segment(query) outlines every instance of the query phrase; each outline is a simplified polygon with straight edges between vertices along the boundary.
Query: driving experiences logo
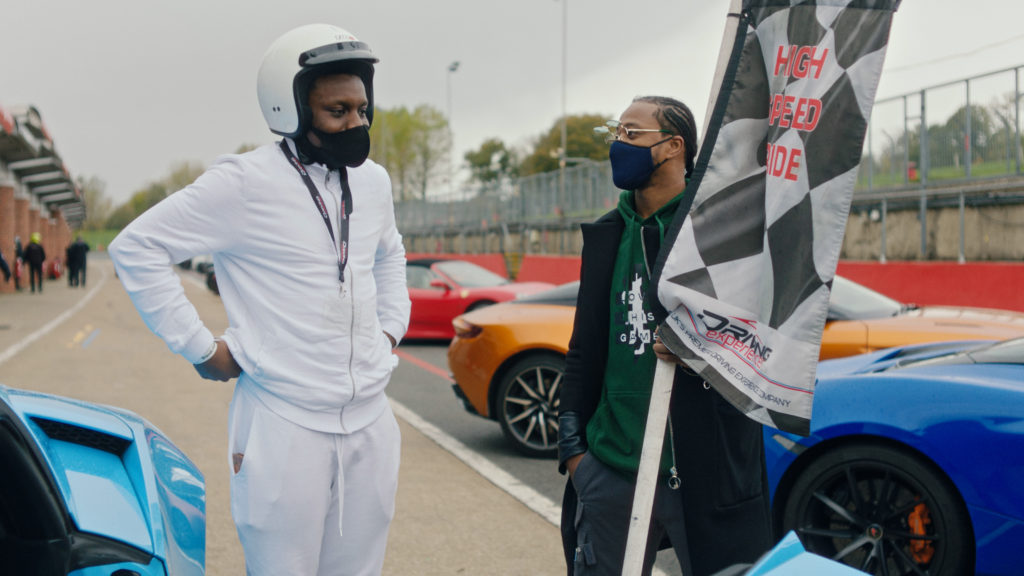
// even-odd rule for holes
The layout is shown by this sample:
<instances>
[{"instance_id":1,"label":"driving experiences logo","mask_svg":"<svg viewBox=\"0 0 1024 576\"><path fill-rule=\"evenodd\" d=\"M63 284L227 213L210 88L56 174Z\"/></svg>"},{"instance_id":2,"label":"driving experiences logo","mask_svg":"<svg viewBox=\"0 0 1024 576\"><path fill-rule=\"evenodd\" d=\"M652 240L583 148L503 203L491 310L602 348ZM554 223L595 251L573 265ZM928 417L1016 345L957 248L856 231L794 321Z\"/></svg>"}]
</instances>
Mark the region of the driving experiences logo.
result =
<instances>
[{"instance_id":1,"label":"driving experiences logo","mask_svg":"<svg viewBox=\"0 0 1024 576\"><path fill-rule=\"evenodd\" d=\"M701 334L706 340L716 342L729 349L733 350L743 358L752 362L757 368L761 368L763 364L770 357L772 350L756 335L756 321L730 317L717 314L706 309L697 315L706 329Z\"/></svg>"}]
</instances>

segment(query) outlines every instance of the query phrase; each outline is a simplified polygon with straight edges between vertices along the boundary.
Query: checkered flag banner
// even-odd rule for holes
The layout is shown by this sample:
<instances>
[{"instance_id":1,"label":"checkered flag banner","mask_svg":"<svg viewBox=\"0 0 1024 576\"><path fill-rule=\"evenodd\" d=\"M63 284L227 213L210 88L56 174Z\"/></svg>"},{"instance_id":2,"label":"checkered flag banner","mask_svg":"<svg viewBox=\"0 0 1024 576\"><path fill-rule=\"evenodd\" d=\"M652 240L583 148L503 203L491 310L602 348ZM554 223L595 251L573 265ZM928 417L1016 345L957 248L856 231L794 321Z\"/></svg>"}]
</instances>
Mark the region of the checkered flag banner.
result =
<instances>
[{"instance_id":1,"label":"checkered flag banner","mask_svg":"<svg viewBox=\"0 0 1024 576\"><path fill-rule=\"evenodd\" d=\"M809 433L817 363L830 295L868 123L884 59L892 17L900 0L742 0L742 9L735 13L736 34L725 39L718 73L721 83L712 99L708 127L686 195L693 202L683 206L669 230L656 272L659 299L669 314L659 329L663 342L735 406L756 421L803 436Z\"/></svg>"}]
</instances>

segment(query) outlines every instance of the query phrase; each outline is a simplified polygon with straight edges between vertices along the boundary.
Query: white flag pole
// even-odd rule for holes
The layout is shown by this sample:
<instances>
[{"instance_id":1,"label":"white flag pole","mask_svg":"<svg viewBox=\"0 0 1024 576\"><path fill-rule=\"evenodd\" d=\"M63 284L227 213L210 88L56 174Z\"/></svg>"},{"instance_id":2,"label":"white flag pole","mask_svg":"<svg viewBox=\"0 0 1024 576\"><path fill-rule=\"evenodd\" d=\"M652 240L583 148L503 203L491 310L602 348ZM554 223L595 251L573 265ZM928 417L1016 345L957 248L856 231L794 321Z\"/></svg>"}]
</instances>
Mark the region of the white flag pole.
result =
<instances>
[{"instance_id":1,"label":"white flag pole","mask_svg":"<svg viewBox=\"0 0 1024 576\"><path fill-rule=\"evenodd\" d=\"M707 135L710 123L731 54L739 22L738 14L742 11L742 0L731 0L729 9L725 24L715 75L711 84L712 88L705 115L703 129L703 134Z\"/></svg>"},{"instance_id":2,"label":"white flag pole","mask_svg":"<svg viewBox=\"0 0 1024 576\"><path fill-rule=\"evenodd\" d=\"M654 377L650 407L647 419L627 539L622 576L641 576L643 564L663 446L676 364L658 359Z\"/></svg>"},{"instance_id":3,"label":"white flag pole","mask_svg":"<svg viewBox=\"0 0 1024 576\"><path fill-rule=\"evenodd\" d=\"M676 365L659 359L657 363L636 484L622 572L622 576L641 576L656 487ZM739 21L738 15L742 8L742 0L730 0L729 14L726 19L716 72L705 118L704 134L707 134L712 114L730 57Z\"/></svg>"}]
</instances>

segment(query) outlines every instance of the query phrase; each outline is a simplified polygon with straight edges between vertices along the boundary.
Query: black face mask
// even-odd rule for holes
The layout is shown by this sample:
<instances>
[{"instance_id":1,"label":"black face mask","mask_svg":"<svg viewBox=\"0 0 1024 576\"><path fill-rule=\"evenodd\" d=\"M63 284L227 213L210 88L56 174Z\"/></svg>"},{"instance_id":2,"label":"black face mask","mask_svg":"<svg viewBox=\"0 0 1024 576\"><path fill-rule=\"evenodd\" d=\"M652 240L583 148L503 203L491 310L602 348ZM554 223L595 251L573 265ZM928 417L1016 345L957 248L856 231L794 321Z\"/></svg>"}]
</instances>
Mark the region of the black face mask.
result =
<instances>
[{"instance_id":1,"label":"black face mask","mask_svg":"<svg viewBox=\"0 0 1024 576\"><path fill-rule=\"evenodd\" d=\"M320 141L320 146L315 146L305 137L295 139L297 146L304 155L313 161L324 164L328 169L335 170L345 167L355 168L363 164L368 157L370 146L369 128L364 125L339 132L331 133L312 127L311 132L315 134Z\"/></svg>"}]
</instances>

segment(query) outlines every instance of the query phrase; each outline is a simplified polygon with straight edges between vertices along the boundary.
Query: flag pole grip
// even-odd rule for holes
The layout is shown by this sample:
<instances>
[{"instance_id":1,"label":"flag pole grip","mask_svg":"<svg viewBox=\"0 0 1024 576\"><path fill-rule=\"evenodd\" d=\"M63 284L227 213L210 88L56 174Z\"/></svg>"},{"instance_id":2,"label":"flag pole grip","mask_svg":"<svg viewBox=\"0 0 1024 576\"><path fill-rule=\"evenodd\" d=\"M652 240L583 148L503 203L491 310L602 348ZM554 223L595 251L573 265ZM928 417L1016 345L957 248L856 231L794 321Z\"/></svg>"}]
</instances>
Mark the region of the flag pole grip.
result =
<instances>
[{"instance_id":1,"label":"flag pole grip","mask_svg":"<svg viewBox=\"0 0 1024 576\"><path fill-rule=\"evenodd\" d=\"M653 382L650 406L647 419L628 532L622 576L641 576L658 476L676 365L670 362L658 359Z\"/></svg>"}]
</instances>

